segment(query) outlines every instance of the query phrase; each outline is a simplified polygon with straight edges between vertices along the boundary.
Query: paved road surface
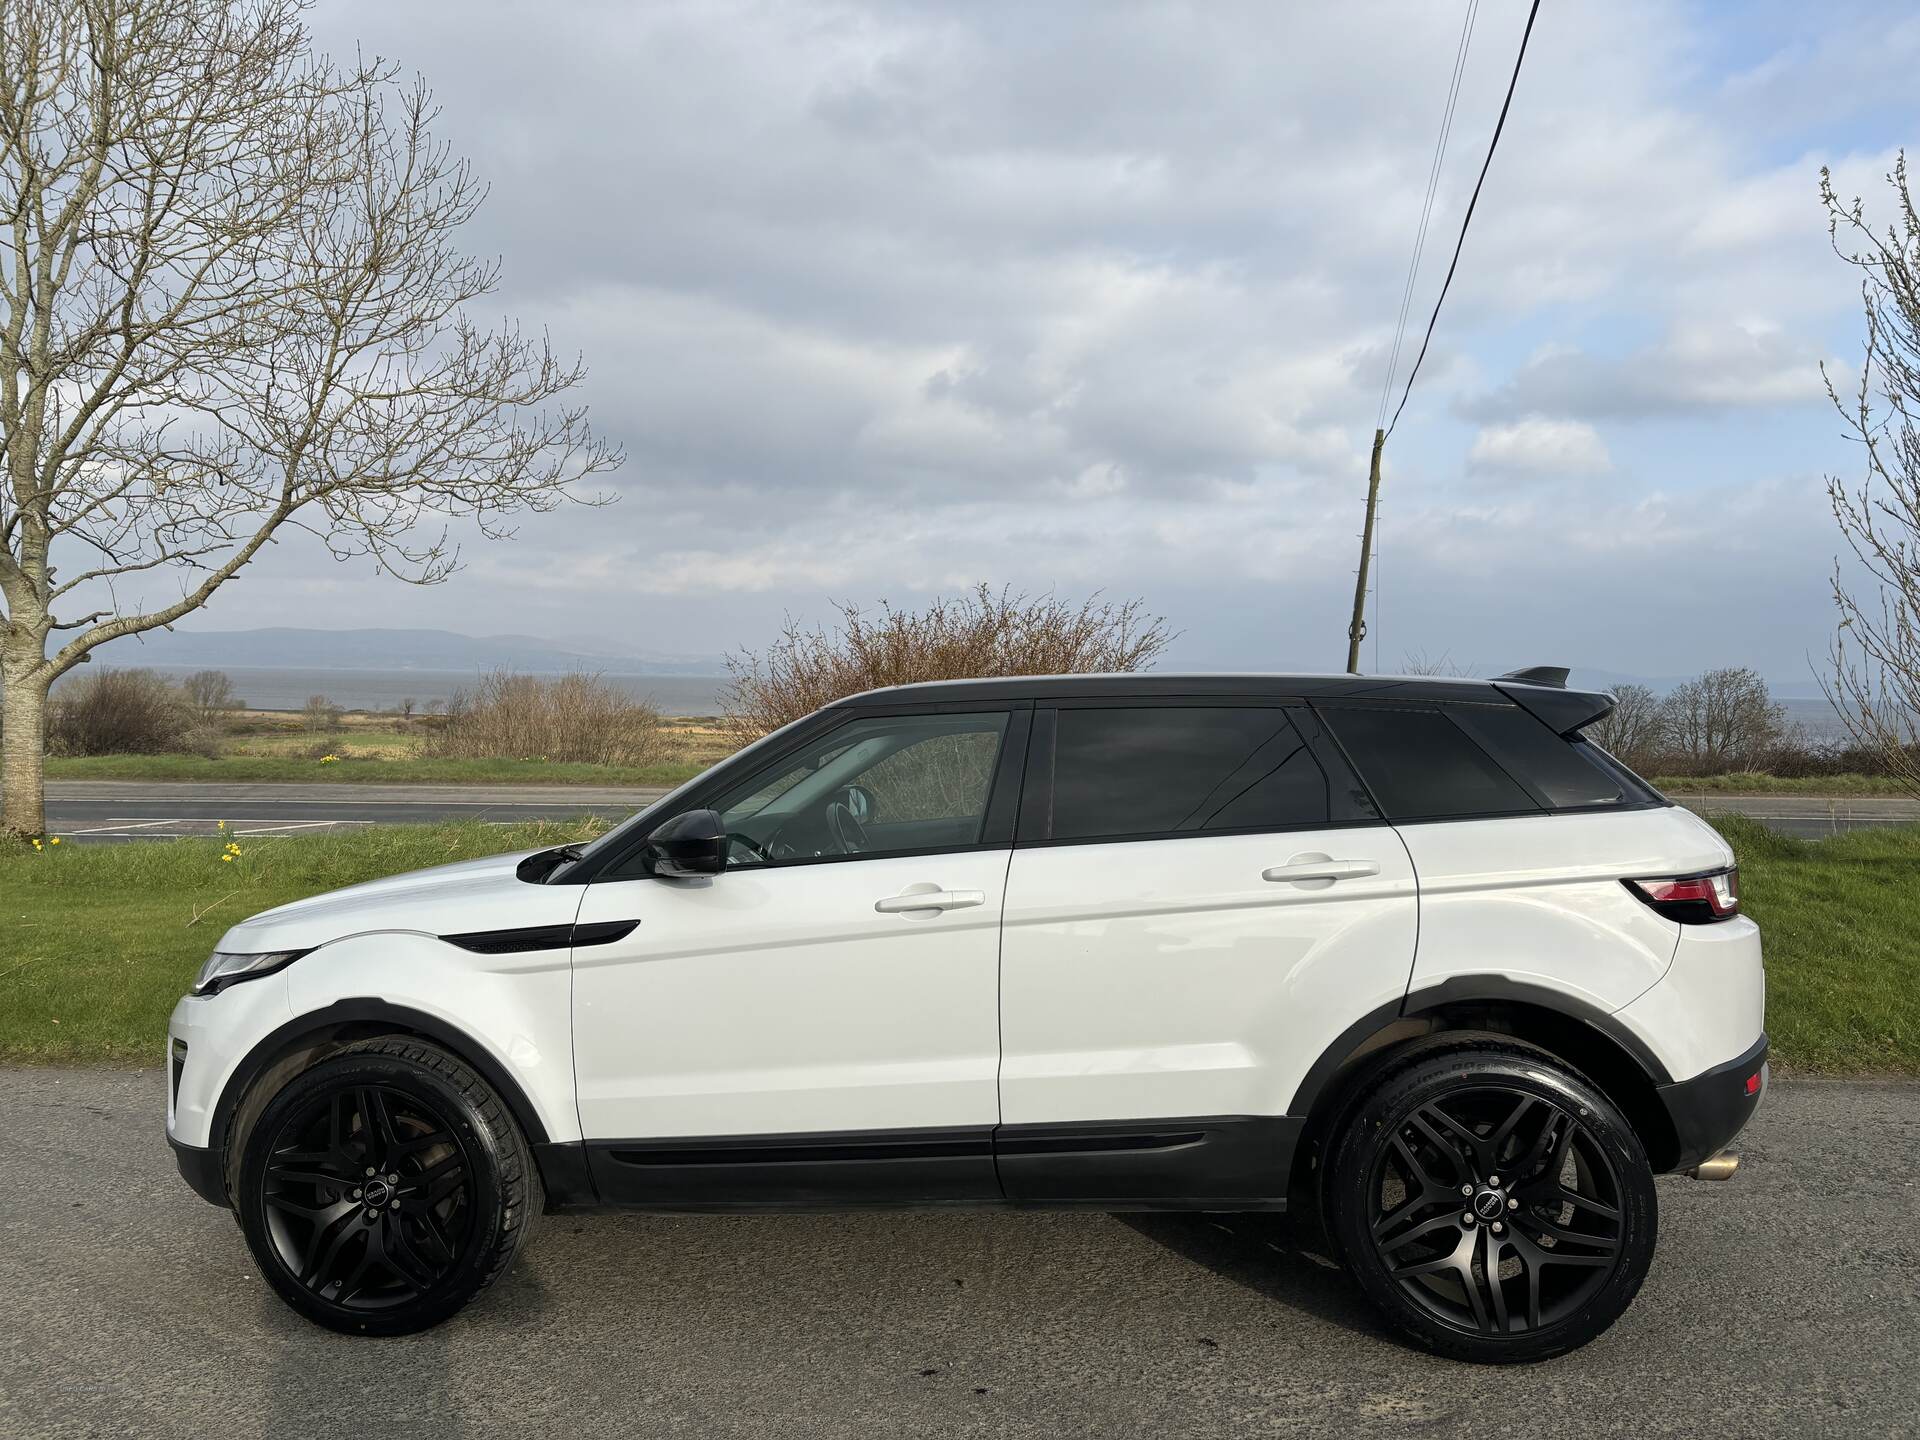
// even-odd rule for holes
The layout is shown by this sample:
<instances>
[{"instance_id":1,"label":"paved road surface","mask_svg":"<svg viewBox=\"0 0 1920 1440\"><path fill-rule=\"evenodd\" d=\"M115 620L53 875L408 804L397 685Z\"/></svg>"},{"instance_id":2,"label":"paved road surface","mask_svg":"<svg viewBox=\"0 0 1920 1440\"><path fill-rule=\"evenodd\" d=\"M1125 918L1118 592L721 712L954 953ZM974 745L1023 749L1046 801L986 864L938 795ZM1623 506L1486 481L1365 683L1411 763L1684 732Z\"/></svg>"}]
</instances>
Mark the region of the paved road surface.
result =
<instances>
[{"instance_id":1,"label":"paved road surface","mask_svg":"<svg viewBox=\"0 0 1920 1440\"><path fill-rule=\"evenodd\" d=\"M1748 1166L1730 1185L1661 1180L1662 1246L1649 1281L1623 1322L1584 1351L1537 1367L1493 1371L1419 1356L1381 1334L1344 1276L1293 1247L1284 1222L1222 1217L967 1212L795 1217L548 1217L519 1267L477 1305L438 1330L397 1341L349 1339L306 1326L269 1295L230 1217L193 1197L176 1178L161 1136L162 1081L156 1072L0 1071L0 1436L174 1437L688 1436L708 1440L875 1436L1124 1437L1381 1436L1880 1436L1920 1434L1920 1087L1778 1083L1742 1144Z\"/></svg>"},{"instance_id":2,"label":"paved road surface","mask_svg":"<svg viewBox=\"0 0 1920 1440\"><path fill-rule=\"evenodd\" d=\"M213 784L166 782L61 781L48 784L48 822L51 833L88 843L212 834L221 819L238 833L289 834L378 823L417 823L467 817L498 823L537 819L570 819L586 811L619 820L659 796L664 790L578 787L493 787L354 784ZM1704 813L1731 811L1748 814L1795 835L1812 839L1860 826L1920 821L1920 801L1888 797L1712 796L1683 802Z\"/></svg>"},{"instance_id":3,"label":"paved road surface","mask_svg":"<svg viewBox=\"0 0 1920 1440\"><path fill-rule=\"evenodd\" d=\"M663 788L396 786L362 784L211 784L171 782L61 781L47 784L48 832L86 844L213 834L223 819L234 834L277 835L385 824L477 819L500 824L539 819L570 819L588 812L619 821L666 792Z\"/></svg>"}]
</instances>

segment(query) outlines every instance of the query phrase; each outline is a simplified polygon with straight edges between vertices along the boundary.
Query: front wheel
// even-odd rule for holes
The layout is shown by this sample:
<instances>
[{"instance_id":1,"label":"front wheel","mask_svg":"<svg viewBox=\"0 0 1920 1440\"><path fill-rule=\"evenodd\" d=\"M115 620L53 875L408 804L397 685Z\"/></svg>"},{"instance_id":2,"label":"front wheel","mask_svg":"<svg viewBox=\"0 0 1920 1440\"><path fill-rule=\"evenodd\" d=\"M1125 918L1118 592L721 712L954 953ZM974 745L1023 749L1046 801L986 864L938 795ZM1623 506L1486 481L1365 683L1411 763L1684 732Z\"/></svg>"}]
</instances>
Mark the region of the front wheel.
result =
<instances>
[{"instance_id":1,"label":"front wheel","mask_svg":"<svg viewBox=\"0 0 1920 1440\"><path fill-rule=\"evenodd\" d=\"M1326 1197L1328 1229L1356 1281L1390 1322L1427 1349L1465 1360L1499 1363L1544 1359L1580 1347L1613 1324L1637 1292L1651 1263L1657 1225L1656 1195L1645 1151L1625 1118L1589 1081L1543 1054L1490 1039L1391 1070L1352 1110L1330 1153Z\"/></svg>"},{"instance_id":2,"label":"front wheel","mask_svg":"<svg viewBox=\"0 0 1920 1440\"><path fill-rule=\"evenodd\" d=\"M513 1120L490 1087L455 1057L431 1045L401 1036L357 1042L295 1077L265 1107L247 1133L235 1195L238 1218L264 1275L289 1306L317 1323L343 1332L390 1335L419 1331L447 1318L508 1269L542 1203L537 1174Z\"/></svg>"}]
</instances>

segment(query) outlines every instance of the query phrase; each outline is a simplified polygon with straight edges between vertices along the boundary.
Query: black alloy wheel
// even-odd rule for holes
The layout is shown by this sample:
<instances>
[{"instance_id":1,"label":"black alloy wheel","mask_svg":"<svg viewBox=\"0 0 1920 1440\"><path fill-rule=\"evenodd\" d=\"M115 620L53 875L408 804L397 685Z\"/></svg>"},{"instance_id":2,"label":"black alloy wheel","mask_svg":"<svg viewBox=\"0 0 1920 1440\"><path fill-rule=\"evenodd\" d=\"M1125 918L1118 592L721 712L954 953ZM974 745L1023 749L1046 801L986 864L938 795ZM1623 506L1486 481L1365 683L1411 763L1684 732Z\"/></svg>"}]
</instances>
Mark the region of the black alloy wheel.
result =
<instances>
[{"instance_id":1,"label":"black alloy wheel","mask_svg":"<svg viewBox=\"0 0 1920 1440\"><path fill-rule=\"evenodd\" d=\"M507 1269L542 1202L537 1177L523 1140L501 1101L476 1074L444 1050L402 1036L357 1043L294 1077L263 1109L245 1139L235 1199L240 1222L266 1278L293 1308L321 1325L351 1333L396 1334L423 1329L446 1318Z\"/></svg>"},{"instance_id":2,"label":"black alloy wheel","mask_svg":"<svg viewBox=\"0 0 1920 1440\"><path fill-rule=\"evenodd\" d=\"M380 1311L413 1302L435 1289L470 1241L474 1165L453 1125L419 1096L380 1084L335 1088L316 1097L282 1122L266 1167L264 1200L269 1234L281 1263L316 1297L352 1311Z\"/></svg>"},{"instance_id":3,"label":"black alloy wheel","mask_svg":"<svg viewBox=\"0 0 1920 1440\"><path fill-rule=\"evenodd\" d=\"M1336 1141L1330 1173L1330 1226L1349 1267L1388 1318L1431 1348L1465 1358L1492 1361L1538 1359L1582 1345L1613 1322L1639 1287L1651 1258L1657 1216L1650 1171L1639 1141L1618 1111L1584 1077L1514 1049L1484 1045L1462 1053L1440 1054L1389 1076L1362 1103L1348 1132Z\"/></svg>"}]
</instances>

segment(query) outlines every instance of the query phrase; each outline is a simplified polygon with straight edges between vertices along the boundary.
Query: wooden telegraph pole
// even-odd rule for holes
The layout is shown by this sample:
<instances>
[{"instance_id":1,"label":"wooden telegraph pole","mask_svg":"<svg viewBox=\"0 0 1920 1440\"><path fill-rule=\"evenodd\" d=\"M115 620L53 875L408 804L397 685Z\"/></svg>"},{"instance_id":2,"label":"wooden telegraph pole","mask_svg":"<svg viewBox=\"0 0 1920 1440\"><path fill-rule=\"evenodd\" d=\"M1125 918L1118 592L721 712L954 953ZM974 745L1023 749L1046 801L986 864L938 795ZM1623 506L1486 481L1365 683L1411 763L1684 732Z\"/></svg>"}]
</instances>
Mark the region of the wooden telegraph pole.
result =
<instances>
[{"instance_id":1,"label":"wooden telegraph pole","mask_svg":"<svg viewBox=\"0 0 1920 1440\"><path fill-rule=\"evenodd\" d=\"M1381 480L1381 460L1385 437L1384 429L1377 429L1372 448L1369 486L1353 609L1349 632L1347 671L1356 675L1360 673L1360 651L1366 628L1365 608L1378 498Z\"/></svg>"}]
</instances>

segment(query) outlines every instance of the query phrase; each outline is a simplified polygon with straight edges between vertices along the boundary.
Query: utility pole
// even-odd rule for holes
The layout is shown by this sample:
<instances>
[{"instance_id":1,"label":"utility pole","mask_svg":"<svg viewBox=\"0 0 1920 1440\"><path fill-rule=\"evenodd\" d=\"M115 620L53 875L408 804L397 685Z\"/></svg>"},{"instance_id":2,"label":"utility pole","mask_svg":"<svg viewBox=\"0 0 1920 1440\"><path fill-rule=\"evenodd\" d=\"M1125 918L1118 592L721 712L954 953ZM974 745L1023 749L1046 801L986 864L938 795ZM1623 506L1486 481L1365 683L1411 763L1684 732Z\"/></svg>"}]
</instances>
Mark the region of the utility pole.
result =
<instances>
[{"instance_id":1,"label":"utility pole","mask_svg":"<svg viewBox=\"0 0 1920 1440\"><path fill-rule=\"evenodd\" d=\"M1376 429L1371 458L1370 477L1360 558L1349 637L1347 672L1360 674L1360 651L1365 632L1365 607L1379 491L1381 480L1381 458L1386 435L1384 429Z\"/></svg>"}]
</instances>

